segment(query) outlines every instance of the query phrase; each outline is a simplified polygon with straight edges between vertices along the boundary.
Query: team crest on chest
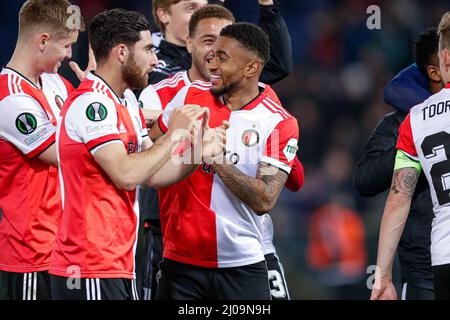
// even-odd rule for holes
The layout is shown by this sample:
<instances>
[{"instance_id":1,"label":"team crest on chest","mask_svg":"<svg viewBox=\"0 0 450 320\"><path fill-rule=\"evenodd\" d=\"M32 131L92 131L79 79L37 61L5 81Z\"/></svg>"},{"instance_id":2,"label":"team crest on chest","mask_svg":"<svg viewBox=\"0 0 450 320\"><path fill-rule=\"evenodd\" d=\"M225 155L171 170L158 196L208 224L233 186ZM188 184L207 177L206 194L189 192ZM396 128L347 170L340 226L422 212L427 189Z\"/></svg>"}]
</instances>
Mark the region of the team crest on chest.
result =
<instances>
[{"instance_id":1,"label":"team crest on chest","mask_svg":"<svg viewBox=\"0 0 450 320\"><path fill-rule=\"evenodd\" d=\"M62 109L64 102L63 98L61 96L57 95L55 95L55 102L57 106L60 110Z\"/></svg>"},{"instance_id":2,"label":"team crest on chest","mask_svg":"<svg viewBox=\"0 0 450 320\"><path fill-rule=\"evenodd\" d=\"M102 121L107 118L107 110L105 106L99 102L94 102L87 107L86 111L86 115L88 119L95 122Z\"/></svg>"},{"instance_id":3,"label":"team crest on chest","mask_svg":"<svg viewBox=\"0 0 450 320\"><path fill-rule=\"evenodd\" d=\"M257 145L259 142L260 137L258 132L254 129L247 129L249 130L245 130L242 135L242 142L245 146L249 147L253 147Z\"/></svg>"}]
</instances>

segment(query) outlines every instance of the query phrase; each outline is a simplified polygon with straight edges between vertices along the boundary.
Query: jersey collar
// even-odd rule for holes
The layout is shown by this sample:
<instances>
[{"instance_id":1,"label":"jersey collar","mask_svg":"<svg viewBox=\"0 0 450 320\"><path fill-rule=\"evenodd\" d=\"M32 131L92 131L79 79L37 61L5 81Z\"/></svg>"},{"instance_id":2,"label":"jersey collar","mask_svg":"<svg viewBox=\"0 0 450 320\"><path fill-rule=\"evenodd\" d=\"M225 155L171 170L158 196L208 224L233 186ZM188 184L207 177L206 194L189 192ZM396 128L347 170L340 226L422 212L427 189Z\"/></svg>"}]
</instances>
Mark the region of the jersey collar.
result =
<instances>
[{"instance_id":1,"label":"jersey collar","mask_svg":"<svg viewBox=\"0 0 450 320\"><path fill-rule=\"evenodd\" d=\"M100 82L100 83L105 85L106 88L110 91L111 95L114 99L116 103L121 104L122 104L122 100L114 91L105 80L98 75L93 72L89 72L91 73L88 73L87 79L94 81Z\"/></svg>"},{"instance_id":2,"label":"jersey collar","mask_svg":"<svg viewBox=\"0 0 450 320\"><path fill-rule=\"evenodd\" d=\"M43 88L43 84L42 79L43 78L39 77L39 81L41 85L41 89L37 86L31 81L26 77L19 72L12 68L4 66L1 72L1 74L16 74L35 88L39 90L42 90Z\"/></svg>"},{"instance_id":3,"label":"jersey collar","mask_svg":"<svg viewBox=\"0 0 450 320\"><path fill-rule=\"evenodd\" d=\"M259 84L258 86L259 90L259 94L254 98L245 104L245 105L238 109L232 111L232 112L241 111L248 111L253 109L257 107L266 96L265 92L265 88ZM226 106L223 96L220 96L219 98L222 104Z\"/></svg>"}]
</instances>

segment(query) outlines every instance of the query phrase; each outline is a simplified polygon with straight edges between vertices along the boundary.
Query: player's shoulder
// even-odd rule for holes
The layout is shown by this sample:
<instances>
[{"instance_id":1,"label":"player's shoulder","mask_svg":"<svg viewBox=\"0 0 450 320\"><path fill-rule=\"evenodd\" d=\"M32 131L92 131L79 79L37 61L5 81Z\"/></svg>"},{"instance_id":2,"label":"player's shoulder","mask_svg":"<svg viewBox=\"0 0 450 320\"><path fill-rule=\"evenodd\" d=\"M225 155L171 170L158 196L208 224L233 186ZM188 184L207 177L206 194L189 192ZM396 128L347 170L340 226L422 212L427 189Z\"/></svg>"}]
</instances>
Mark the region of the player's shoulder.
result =
<instances>
[{"instance_id":1,"label":"player's shoulder","mask_svg":"<svg viewBox=\"0 0 450 320\"><path fill-rule=\"evenodd\" d=\"M17 74L12 72L2 73L0 76L0 102L6 98L15 97L23 97L27 96L31 98L29 87L27 81Z\"/></svg>"},{"instance_id":2,"label":"player's shoulder","mask_svg":"<svg viewBox=\"0 0 450 320\"><path fill-rule=\"evenodd\" d=\"M209 93L211 88L211 84L212 83L199 80L193 82L188 86L189 90L189 94L202 94L206 92Z\"/></svg>"},{"instance_id":3,"label":"player's shoulder","mask_svg":"<svg viewBox=\"0 0 450 320\"><path fill-rule=\"evenodd\" d=\"M143 97L151 95L156 95L158 94L155 88L155 85L150 84L145 88L142 91L139 98L140 100L142 96Z\"/></svg>"},{"instance_id":4,"label":"player's shoulder","mask_svg":"<svg viewBox=\"0 0 450 320\"><path fill-rule=\"evenodd\" d=\"M175 88L181 85L185 86L185 71L180 71L182 72L178 72L171 76L153 85L156 91L165 90L163 89L171 88Z\"/></svg>"},{"instance_id":5,"label":"player's shoulder","mask_svg":"<svg viewBox=\"0 0 450 320\"><path fill-rule=\"evenodd\" d=\"M0 74L0 110L3 112L15 112L13 111L25 108L37 108L42 109L42 108L38 100L35 99L31 93L28 83L21 77L14 73L9 73L5 74Z\"/></svg>"},{"instance_id":6,"label":"player's shoulder","mask_svg":"<svg viewBox=\"0 0 450 320\"><path fill-rule=\"evenodd\" d=\"M267 86L261 97L260 105L266 112L264 113L274 117L280 118L281 121L292 122L296 121L295 117L290 114L281 104L277 96L270 93L271 92L266 92L267 88L271 87Z\"/></svg>"},{"instance_id":7,"label":"player's shoulder","mask_svg":"<svg viewBox=\"0 0 450 320\"><path fill-rule=\"evenodd\" d=\"M91 110L95 111L94 113L102 115L103 114L107 114L109 109L111 113L115 108L114 101L109 97L106 94L93 91L86 91L88 92L83 92L75 97L67 107L67 117L75 116L76 117L81 114L89 114Z\"/></svg>"}]
</instances>

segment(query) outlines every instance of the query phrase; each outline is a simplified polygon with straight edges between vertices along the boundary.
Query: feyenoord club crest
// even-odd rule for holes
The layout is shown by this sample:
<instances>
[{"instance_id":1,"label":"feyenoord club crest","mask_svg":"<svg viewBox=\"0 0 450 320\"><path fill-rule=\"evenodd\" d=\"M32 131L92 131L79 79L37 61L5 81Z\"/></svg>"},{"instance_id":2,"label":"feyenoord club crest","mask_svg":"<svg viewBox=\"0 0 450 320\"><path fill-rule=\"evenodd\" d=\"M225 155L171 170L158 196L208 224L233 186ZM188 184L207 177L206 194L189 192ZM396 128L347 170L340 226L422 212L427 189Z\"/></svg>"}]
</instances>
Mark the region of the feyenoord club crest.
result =
<instances>
[{"instance_id":1,"label":"feyenoord club crest","mask_svg":"<svg viewBox=\"0 0 450 320\"><path fill-rule=\"evenodd\" d=\"M247 129L249 130L245 130L242 136L242 141L245 146L250 147L256 146L259 142L259 133L254 129Z\"/></svg>"},{"instance_id":2,"label":"feyenoord club crest","mask_svg":"<svg viewBox=\"0 0 450 320\"><path fill-rule=\"evenodd\" d=\"M63 103L64 105L64 100L59 95L55 95L55 102L58 108L61 109L62 109Z\"/></svg>"},{"instance_id":3,"label":"feyenoord club crest","mask_svg":"<svg viewBox=\"0 0 450 320\"><path fill-rule=\"evenodd\" d=\"M16 127L19 131L19 132L23 134L28 135L35 131L37 124L36 118L33 115L29 113L21 113L17 118L15 122Z\"/></svg>"},{"instance_id":4,"label":"feyenoord club crest","mask_svg":"<svg viewBox=\"0 0 450 320\"><path fill-rule=\"evenodd\" d=\"M87 107L86 111L86 115L88 119L95 122L102 121L107 117L107 110L105 106L99 102L94 102Z\"/></svg>"}]
</instances>

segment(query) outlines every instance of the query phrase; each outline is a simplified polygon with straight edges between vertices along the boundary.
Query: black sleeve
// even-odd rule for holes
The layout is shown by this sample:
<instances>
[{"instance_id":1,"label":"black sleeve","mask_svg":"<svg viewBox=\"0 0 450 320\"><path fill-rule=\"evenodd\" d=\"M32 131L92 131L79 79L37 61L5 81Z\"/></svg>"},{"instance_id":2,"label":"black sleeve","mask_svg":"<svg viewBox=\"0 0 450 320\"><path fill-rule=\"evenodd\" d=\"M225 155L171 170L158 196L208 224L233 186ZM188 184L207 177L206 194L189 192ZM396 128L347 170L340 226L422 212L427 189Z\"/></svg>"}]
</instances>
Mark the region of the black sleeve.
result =
<instances>
[{"instance_id":1,"label":"black sleeve","mask_svg":"<svg viewBox=\"0 0 450 320\"><path fill-rule=\"evenodd\" d=\"M397 112L387 115L382 119L370 136L365 146L362 157L354 169L353 181L356 188L360 195L368 197L373 196L385 191L390 188L395 160L396 148L395 148L398 136L398 130L404 115Z\"/></svg>"},{"instance_id":2,"label":"black sleeve","mask_svg":"<svg viewBox=\"0 0 450 320\"><path fill-rule=\"evenodd\" d=\"M261 82L271 85L281 80L287 76L292 72L293 66L292 49L291 40L286 23L281 15L278 1L274 1L274 5L266 6L260 6L260 14L258 24L267 34L269 36L270 44L270 59L264 68L260 78Z\"/></svg>"}]
</instances>

